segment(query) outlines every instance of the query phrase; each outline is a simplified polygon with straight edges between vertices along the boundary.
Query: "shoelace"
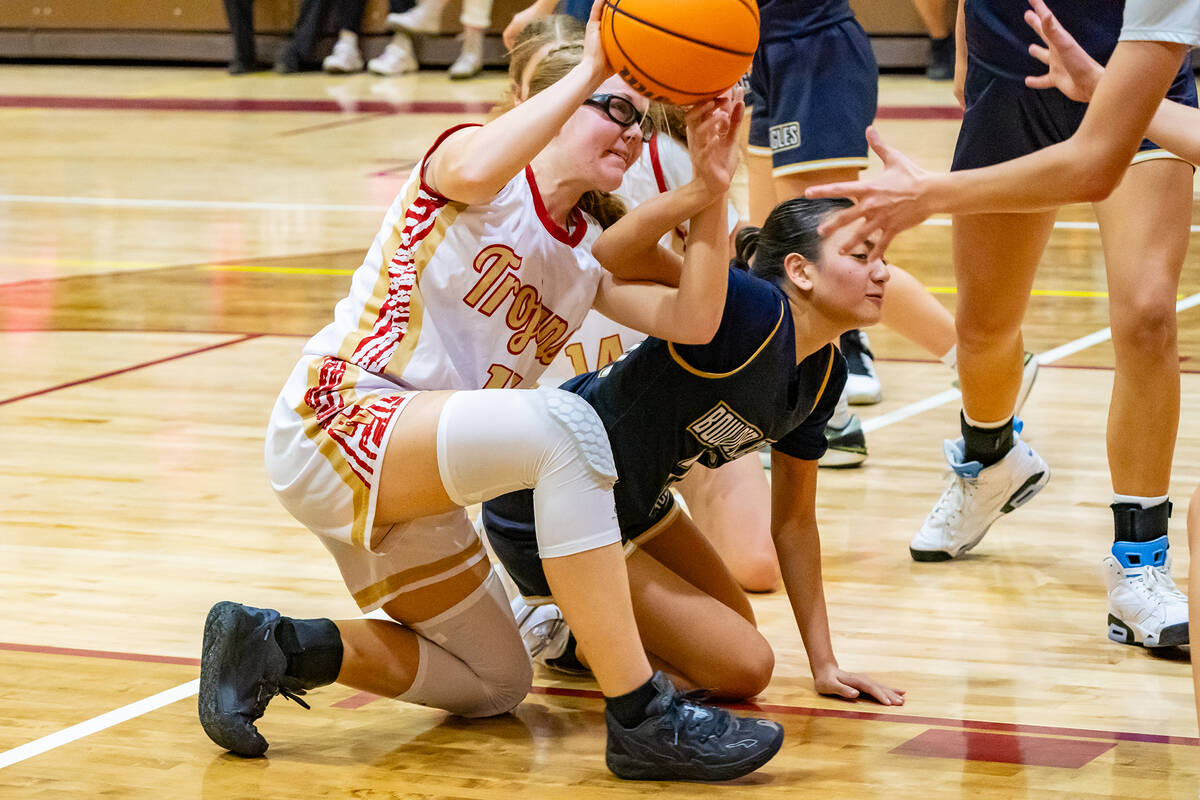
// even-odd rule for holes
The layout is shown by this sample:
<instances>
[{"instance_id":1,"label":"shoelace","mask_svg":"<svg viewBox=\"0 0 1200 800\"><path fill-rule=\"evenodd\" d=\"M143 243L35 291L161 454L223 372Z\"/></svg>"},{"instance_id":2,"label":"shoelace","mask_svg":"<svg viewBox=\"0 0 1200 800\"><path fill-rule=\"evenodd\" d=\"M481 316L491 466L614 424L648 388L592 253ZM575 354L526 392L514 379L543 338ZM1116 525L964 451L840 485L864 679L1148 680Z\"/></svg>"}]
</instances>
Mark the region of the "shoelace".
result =
<instances>
[{"instance_id":1,"label":"shoelace","mask_svg":"<svg viewBox=\"0 0 1200 800\"><path fill-rule=\"evenodd\" d=\"M1187 597L1180 591L1170 575L1167 565L1160 567L1150 567L1148 571L1151 575L1151 579L1168 597L1182 603L1187 603Z\"/></svg>"},{"instance_id":2,"label":"shoelace","mask_svg":"<svg viewBox=\"0 0 1200 800\"><path fill-rule=\"evenodd\" d=\"M966 503L972 498L976 488L975 481L968 481L950 469L949 476L953 479L951 483L939 498L930 516L937 517L939 521L947 525L961 517L962 511Z\"/></svg>"},{"instance_id":3,"label":"shoelace","mask_svg":"<svg viewBox=\"0 0 1200 800\"><path fill-rule=\"evenodd\" d=\"M674 734L674 743L678 744L680 733L691 731L695 733L701 742L721 735L728 729L730 714L724 710L700 704L699 699L708 695L708 690L695 690L687 693L678 693L672 698L663 714L664 719L671 724Z\"/></svg>"},{"instance_id":4,"label":"shoelace","mask_svg":"<svg viewBox=\"0 0 1200 800\"><path fill-rule=\"evenodd\" d=\"M311 706L299 696L307 693L302 689L290 690L282 686L274 685L264 681L259 686L254 710L256 719L262 716L270 699L278 694L288 700L296 703L307 710L311 710Z\"/></svg>"}]
</instances>

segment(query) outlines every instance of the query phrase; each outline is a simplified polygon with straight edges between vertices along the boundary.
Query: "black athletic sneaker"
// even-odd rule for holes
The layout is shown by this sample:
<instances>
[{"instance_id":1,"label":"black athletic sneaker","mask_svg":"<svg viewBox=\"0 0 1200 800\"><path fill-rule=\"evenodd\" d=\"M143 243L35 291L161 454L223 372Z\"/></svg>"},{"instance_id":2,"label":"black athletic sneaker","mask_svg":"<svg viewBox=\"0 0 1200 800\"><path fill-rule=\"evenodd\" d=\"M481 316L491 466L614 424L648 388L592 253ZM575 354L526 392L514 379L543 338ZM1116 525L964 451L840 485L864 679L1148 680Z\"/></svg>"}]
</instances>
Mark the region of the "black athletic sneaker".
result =
<instances>
[{"instance_id":1,"label":"black athletic sneaker","mask_svg":"<svg viewBox=\"0 0 1200 800\"><path fill-rule=\"evenodd\" d=\"M866 460L868 454L865 437L860 418L856 415L851 414L846 424L840 428L828 423L825 428L825 434L827 441L827 452L819 458L819 467L837 469L858 466Z\"/></svg>"},{"instance_id":2,"label":"black athletic sneaker","mask_svg":"<svg viewBox=\"0 0 1200 800\"><path fill-rule=\"evenodd\" d=\"M646 707L649 718L633 729L624 728L611 713L606 712L607 734L606 764L617 777L633 780L691 780L714 781L731 780L753 772L772 758L783 742L783 730L777 723L763 719L735 716L720 708L702 704L677 690L666 676L657 671L652 680L659 695Z\"/></svg>"},{"instance_id":3,"label":"black athletic sneaker","mask_svg":"<svg viewBox=\"0 0 1200 800\"><path fill-rule=\"evenodd\" d=\"M270 700L278 693L308 709L309 705L297 697L306 691L285 674L287 660L274 635L281 618L278 612L229 602L220 602L213 606L207 617L204 632L198 705L200 722L211 741L239 755L250 757L263 755L269 746L267 742L253 723L262 717Z\"/></svg>"}]
</instances>

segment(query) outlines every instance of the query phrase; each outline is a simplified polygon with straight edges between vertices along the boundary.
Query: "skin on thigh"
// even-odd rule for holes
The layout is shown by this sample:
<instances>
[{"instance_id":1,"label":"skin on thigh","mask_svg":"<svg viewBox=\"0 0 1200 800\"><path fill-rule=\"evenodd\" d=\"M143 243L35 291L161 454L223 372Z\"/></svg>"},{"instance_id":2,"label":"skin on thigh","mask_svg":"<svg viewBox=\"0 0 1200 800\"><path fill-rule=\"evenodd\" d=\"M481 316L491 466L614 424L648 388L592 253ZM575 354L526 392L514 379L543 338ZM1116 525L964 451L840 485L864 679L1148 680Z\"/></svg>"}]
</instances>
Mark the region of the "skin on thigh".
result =
<instances>
[{"instance_id":1,"label":"skin on thigh","mask_svg":"<svg viewBox=\"0 0 1200 800\"><path fill-rule=\"evenodd\" d=\"M1155 159L1131 165L1112 196L1095 205L1106 261L1116 371L1108 419L1107 450L1114 491L1128 495L1154 497L1167 494L1179 417L1180 385L1176 330L1176 295L1189 241L1193 174L1190 164L1174 159Z\"/></svg>"},{"instance_id":2,"label":"skin on thigh","mask_svg":"<svg viewBox=\"0 0 1200 800\"><path fill-rule=\"evenodd\" d=\"M778 588L781 578L770 530L770 489L757 452L750 454L713 470L695 466L677 487L687 504L689 513L695 524L713 546L738 583L747 591L770 592Z\"/></svg>"},{"instance_id":3,"label":"skin on thigh","mask_svg":"<svg viewBox=\"0 0 1200 800\"><path fill-rule=\"evenodd\" d=\"M1038 264L1053 227L1055 210L1032 214L980 214L955 216L953 222L954 254L958 299L955 315L958 335L957 360L965 413L979 422L999 421L1012 415L1022 376L1024 348L1020 330Z\"/></svg>"},{"instance_id":4,"label":"skin on thigh","mask_svg":"<svg viewBox=\"0 0 1200 800\"><path fill-rule=\"evenodd\" d=\"M643 548L638 548L626 559L637 627L648 653L672 667L682 687L711 689L720 696L735 698L751 697L768 684L774 665L774 652L755 626L747 599L693 524L681 513L672 525ZM684 576L657 558L656 554L686 574Z\"/></svg>"},{"instance_id":5,"label":"skin on thigh","mask_svg":"<svg viewBox=\"0 0 1200 800\"><path fill-rule=\"evenodd\" d=\"M437 429L441 411L452 391L432 391L418 393L409 401L390 432L380 472L375 521L376 527L406 522L422 517L446 513L458 507L443 488L437 454Z\"/></svg>"}]
</instances>

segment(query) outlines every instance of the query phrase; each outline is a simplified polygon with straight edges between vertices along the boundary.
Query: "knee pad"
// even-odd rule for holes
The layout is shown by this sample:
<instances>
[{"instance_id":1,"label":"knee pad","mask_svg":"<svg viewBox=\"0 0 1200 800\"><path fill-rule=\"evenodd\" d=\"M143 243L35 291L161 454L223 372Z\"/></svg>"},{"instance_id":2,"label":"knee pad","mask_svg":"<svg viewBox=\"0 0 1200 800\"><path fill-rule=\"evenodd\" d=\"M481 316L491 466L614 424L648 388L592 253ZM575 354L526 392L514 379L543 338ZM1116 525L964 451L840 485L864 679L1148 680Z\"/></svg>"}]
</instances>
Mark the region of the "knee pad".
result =
<instances>
[{"instance_id":1,"label":"knee pad","mask_svg":"<svg viewBox=\"0 0 1200 800\"><path fill-rule=\"evenodd\" d=\"M409 626L420 635L418 669L412 685L397 699L445 709L464 717L483 717L506 713L520 704L532 685L533 670L499 578L493 572L477 590L461 602L436 617Z\"/></svg>"},{"instance_id":2,"label":"knee pad","mask_svg":"<svg viewBox=\"0 0 1200 800\"><path fill-rule=\"evenodd\" d=\"M454 501L465 506L520 489L533 489L539 551L543 557L564 556L620 540L612 494L616 473L607 434L596 412L580 397L557 389L461 391L449 396L439 419L437 438L438 462L444 488Z\"/></svg>"}]
</instances>

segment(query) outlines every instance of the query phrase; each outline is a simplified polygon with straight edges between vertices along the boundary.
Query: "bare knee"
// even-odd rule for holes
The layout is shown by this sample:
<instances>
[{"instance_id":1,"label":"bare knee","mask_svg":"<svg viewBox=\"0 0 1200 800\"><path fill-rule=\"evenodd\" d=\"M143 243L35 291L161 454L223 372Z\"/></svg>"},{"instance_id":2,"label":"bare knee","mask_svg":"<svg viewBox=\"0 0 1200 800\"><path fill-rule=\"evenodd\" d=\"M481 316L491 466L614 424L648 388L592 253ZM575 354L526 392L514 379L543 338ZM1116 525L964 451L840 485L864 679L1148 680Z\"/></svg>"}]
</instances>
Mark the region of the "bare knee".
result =
<instances>
[{"instance_id":1,"label":"bare knee","mask_svg":"<svg viewBox=\"0 0 1200 800\"><path fill-rule=\"evenodd\" d=\"M735 578L746 592L765 593L777 591L781 581L781 574L777 559L773 551L768 553L749 553L740 564L730 566Z\"/></svg>"},{"instance_id":2,"label":"bare knee","mask_svg":"<svg viewBox=\"0 0 1200 800\"><path fill-rule=\"evenodd\" d=\"M1120 354L1137 359L1142 363L1157 361L1165 356L1174 358L1173 352L1176 345L1177 325L1174 295L1156 293L1134 298L1121 311L1119 318L1114 318L1113 327L1114 346Z\"/></svg>"},{"instance_id":3,"label":"bare knee","mask_svg":"<svg viewBox=\"0 0 1200 800\"><path fill-rule=\"evenodd\" d=\"M955 319L957 340L959 350L976 351L985 350L1003 343L1014 341L1020 336L1020 318L1012 319L993 313L972 313L965 309L959 311Z\"/></svg>"},{"instance_id":4,"label":"bare knee","mask_svg":"<svg viewBox=\"0 0 1200 800\"><path fill-rule=\"evenodd\" d=\"M700 682L712 689L716 696L733 699L743 699L752 697L763 691L769 683L772 675L775 661L773 650L761 635L757 635L753 641L730 651L733 658L718 665L719 673L711 676L710 680Z\"/></svg>"}]
</instances>

